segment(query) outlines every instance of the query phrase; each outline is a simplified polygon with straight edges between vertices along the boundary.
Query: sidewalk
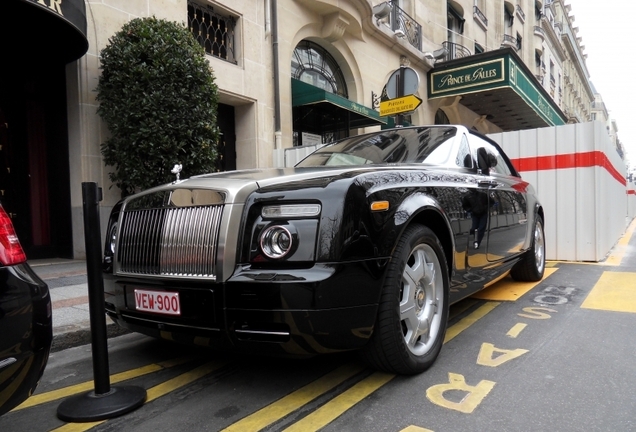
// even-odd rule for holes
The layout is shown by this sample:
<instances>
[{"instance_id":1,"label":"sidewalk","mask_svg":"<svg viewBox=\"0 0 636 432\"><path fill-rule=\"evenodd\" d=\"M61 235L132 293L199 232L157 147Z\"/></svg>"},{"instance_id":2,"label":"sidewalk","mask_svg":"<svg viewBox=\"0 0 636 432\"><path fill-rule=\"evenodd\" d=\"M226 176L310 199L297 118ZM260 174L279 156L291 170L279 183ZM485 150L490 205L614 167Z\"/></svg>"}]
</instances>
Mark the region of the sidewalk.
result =
<instances>
[{"instance_id":1,"label":"sidewalk","mask_svg":"<svg viewBox=\"0 0 636 432\"><path fill-rule=\"evenodd\" d=\"M59 351L71 347L91 343L86 262L82 260L57 259L29 260L29 264L36 274L46 282L50 290L52 302L53 339L52 352ZM106 317L107 332L109 338L126 332L115 325L110 318Z\"/></svg>"}]
</instances>

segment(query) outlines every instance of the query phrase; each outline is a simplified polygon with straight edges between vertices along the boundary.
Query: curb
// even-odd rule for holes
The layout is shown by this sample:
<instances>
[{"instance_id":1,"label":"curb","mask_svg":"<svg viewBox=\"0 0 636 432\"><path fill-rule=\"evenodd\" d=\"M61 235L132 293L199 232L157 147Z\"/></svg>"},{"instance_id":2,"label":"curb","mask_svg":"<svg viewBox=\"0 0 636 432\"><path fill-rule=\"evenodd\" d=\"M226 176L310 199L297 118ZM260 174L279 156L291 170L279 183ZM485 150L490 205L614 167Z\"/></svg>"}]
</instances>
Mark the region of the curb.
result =
<instances>
[{"instance_id":1,"label":"curb","mask_svg":"<svg viewBox=\"0 0 636 432\"><path fill-rule=\"evenodd\" d=\"M53 335L53 339L50 352L52 353L75 347L92 343L91 332L90 326L84 327L74 330ZM108 339L130 333L129 330L121 328L114 323L106 324L107 339Z\"/></svg>"}]
</instances>

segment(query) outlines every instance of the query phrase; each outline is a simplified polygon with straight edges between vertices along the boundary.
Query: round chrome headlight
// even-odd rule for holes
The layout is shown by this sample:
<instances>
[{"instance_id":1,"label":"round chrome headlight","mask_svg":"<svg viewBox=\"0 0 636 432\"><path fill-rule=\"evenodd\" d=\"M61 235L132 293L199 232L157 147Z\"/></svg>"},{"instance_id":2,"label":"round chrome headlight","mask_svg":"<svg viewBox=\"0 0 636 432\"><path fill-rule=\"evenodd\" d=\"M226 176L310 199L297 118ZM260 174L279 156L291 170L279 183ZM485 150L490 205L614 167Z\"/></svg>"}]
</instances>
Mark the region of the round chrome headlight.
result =
<instances>
[{"instance_id":1,"label":"round chrome headlight","mask_svg":"<svg viewBox=\"0 0 636 432\"><path fill-rule=\"evenodd\" d=\"M275 259L280 259L286 255L291 251L293 244L292 235L288 229L283 226L275 225L276 226L271 226L264 230L260 239L260 246L262 251L268 258Z\"/></svg>"}]
</instances>

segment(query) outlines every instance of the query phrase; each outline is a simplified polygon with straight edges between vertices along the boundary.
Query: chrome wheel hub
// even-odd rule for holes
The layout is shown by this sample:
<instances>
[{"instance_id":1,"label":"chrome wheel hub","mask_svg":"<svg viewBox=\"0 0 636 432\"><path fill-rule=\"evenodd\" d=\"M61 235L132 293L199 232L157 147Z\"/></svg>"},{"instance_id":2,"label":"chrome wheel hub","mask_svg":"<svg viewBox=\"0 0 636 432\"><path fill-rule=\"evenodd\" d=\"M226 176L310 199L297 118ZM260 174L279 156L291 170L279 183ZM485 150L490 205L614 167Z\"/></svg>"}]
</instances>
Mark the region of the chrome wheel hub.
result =
<instances>
[{"instance_id":1,"label":"chrome wheel hub","mask_svg":"<svg viewBox=\"0 0 636 432\"><path fill-rule=\"evenodd\" d=\"M412 250L402 275L402 293L400 301L400 318L405 341L410 351L416 355L424 355L431 349L438 334L442 327L441 317L443 308L443 282L441 265L434 251L429 245L419 244Z\"/></svg>"}]
</instances>

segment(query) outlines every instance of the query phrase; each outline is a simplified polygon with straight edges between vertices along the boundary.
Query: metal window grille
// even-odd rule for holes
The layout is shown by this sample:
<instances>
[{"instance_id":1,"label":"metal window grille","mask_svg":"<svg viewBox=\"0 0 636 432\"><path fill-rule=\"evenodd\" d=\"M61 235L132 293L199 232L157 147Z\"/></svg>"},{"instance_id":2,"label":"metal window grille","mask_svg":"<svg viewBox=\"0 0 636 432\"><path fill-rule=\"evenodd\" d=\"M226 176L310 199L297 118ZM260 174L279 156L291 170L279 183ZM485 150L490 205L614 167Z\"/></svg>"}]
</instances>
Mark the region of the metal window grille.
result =
<instances>
[{"instance_id":1,"label":"metal window grille","mask_svg":"<svg viewBox=\"0 0 636 432\"><path fill-rule=\"evenodd\" d=\"M236 22L235 18L215 12L212 6L203 6L189 0L187 8L188 10L188 27L197 41L198 41L208 54L235 64L237 63L234 50L235 44L235 28Z\"/></svg>"}]
</instances>

